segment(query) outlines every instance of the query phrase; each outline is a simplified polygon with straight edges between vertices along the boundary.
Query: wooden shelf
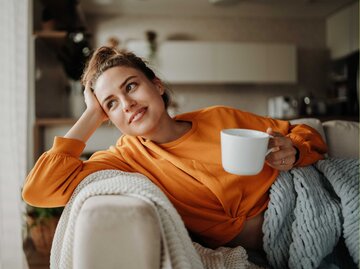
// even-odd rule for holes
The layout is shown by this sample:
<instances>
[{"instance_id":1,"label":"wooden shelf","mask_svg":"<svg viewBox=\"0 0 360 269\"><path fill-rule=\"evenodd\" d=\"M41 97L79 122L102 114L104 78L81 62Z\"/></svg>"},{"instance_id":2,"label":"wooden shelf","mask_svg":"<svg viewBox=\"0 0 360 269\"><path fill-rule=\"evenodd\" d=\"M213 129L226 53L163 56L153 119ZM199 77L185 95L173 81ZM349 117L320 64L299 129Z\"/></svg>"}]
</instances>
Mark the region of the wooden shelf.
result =
<instances>
[{"instance_id":1,"label":"wooden shelf","mask_svg":"<svg viewBox=\"0 0 360 269\"><path fill-rule=\"evenodd\" d=\"M37 41L39 41L43 42L52 48L56 51L60 49L62 47L66 40L67 34L67 32L63 31L38 31L34 33L34 36Z\"/></svg>"},{"instance_id":2,"label":"wooden shelf","mask_svg":"<svg viewBox=\"0 0 360 269\"><path fill-rule=\"evenodd\" d=\"M66 31L36 31L35 33L34 31L34 36L38 38L53 39L64 39L66 37L67 33Z\"/></svg>"},{"instance_id":3,"label":"wooden shelf","mask_svg":"<svg viewBox=\"0 0 360 269\"><path fill-rule=\"evenodd\" d=\"M71 118L42 118L40 119L36 119L35 124L35 125L39 127L46 126L63 125L71 125L75 124L76 120L77 119Z\"/></svg>"}]
</instances>

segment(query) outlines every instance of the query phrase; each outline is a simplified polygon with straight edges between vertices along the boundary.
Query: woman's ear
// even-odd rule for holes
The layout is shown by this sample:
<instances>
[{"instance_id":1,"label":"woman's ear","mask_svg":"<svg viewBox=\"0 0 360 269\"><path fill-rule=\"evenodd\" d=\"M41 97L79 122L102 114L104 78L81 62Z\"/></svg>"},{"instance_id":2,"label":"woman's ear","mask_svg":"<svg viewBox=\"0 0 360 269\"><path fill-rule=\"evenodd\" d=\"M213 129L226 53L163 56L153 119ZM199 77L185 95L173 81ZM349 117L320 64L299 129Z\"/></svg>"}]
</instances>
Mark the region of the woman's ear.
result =
<instances>
[{"instance_id":1,"label":"woman's ear","mask_svg":"<svg viewBox=\"0 0 360 269\"><path fill-rule=\"evenodd\" d=\"M163 95L165 91L165 88L161 80L157 77L155 77L152 81L156 87L158 91L161 94L159 95Z\"/></svg>"}]
</instances>

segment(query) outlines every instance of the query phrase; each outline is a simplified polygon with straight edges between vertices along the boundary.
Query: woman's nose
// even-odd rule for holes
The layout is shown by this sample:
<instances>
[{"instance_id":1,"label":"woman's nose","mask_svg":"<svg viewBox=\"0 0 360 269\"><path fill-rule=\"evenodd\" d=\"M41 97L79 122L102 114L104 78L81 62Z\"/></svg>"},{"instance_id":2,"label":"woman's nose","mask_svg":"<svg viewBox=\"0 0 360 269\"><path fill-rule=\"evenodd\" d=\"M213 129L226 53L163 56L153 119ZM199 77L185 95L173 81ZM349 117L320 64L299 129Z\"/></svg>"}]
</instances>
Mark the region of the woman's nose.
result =
<instances>
[{"instance_id":1,"label":"woman's nose","mask_svg":"<svg viewBox=\"0 0 360 269\"><path fill-rule=\"evenodd\" d=\"M124 112L129 112L133 106L134 107L136 105L136 101L128 96L123 96L121 99L121 105Z\"/></svg>"}]
</instances>

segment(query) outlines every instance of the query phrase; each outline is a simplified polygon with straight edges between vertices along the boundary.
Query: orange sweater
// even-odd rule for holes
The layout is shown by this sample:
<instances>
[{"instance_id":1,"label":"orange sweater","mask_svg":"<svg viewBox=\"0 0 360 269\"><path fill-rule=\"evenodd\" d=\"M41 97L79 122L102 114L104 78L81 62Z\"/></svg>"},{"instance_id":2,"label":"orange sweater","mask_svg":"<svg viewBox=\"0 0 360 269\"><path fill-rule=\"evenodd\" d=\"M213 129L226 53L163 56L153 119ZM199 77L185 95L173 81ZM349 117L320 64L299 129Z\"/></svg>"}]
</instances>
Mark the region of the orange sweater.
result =
<instances>
[{"instance_id":1,"label":"orange sweater","mask_svg":"<svg viewBox=\"0 0 360 269\"><path fill-rule=\"evenodd\" d=\"M265 210L269 201L268 190L278 175L278 171L265 164L263 169L258 175L250 176L239 176L230 174L224 171L221 165L220 142L220 130L226 128L246 128L264 131L270 126L274 130L290 137L294 145L299 149L300 155L296 165L301 166L308 165L322 158L326 150L326 146L321 137L315 130L305 125L291 125L286 121L275 120L225 107L212 107L205 109L176 116L177 120L192 121L192 129L180 138L169 143L159 145L139 137L121 136L116 145L111 147L107 150L96 152L88 161L82 161L78 158L86 145L81 141L59 137L55 138L53 147L41 156L27 178L23 191L23 198L30 204L42 207L53 207L65 205L79 182L89 174L99 170L110 169L117 169L125 171L142 173L161 188L176 208L190 231L198 236L207 244L214 247L222 245L234 238L241 230L245 220L253 217Z\"/></svg>"}]
</instances>

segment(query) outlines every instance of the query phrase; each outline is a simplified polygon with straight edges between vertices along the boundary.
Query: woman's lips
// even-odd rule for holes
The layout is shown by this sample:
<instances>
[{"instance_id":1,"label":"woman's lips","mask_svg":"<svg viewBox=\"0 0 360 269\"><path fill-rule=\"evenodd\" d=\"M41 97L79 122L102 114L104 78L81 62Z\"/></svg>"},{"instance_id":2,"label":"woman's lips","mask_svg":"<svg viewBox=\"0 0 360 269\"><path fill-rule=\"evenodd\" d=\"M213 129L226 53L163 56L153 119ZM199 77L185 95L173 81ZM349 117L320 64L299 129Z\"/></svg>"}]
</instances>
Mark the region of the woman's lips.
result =
<instances>
[{"instance_id":1,"label":"woman's lips","mask_svg":"<svg viewBox=\"0 0 360 269\"><path fill-rule=\"evenodd\" d=\"M144 107L142 108L141 108L131 115L130 119L129 120L129 124L133 123L134 122L139 121L143 116L147 110L147 109L148 108Z\"/></svg>"}]
</instances>

